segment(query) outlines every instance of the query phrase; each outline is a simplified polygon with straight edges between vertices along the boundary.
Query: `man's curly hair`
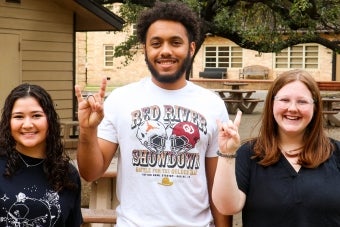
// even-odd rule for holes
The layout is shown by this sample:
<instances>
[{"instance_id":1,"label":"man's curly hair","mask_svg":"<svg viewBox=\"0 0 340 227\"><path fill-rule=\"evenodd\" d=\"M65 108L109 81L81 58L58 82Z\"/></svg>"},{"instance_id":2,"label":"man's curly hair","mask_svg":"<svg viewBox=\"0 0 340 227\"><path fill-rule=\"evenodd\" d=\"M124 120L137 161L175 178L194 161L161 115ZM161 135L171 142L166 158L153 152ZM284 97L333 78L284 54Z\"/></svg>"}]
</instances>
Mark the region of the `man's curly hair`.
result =
<instances>
[{"instance_id":1,"label":"man's curly hair","mask_svg":"<svg viewBox=\"0 0 340 227\"><path fill-rule=\"evenodd\" d=\"M169 20L178 22L182 24L186 29L188 34L189 42L194 42L197 44L200 38L200 32L201 28L199 20L196 13L185 4L180 2L175 1L166 3L157 1L153 7L142 12L139 17L137 24L137 36L140 43L145 44L146 40L146 34L151 24L159 20Z\"/></svg>"}]
</instances>

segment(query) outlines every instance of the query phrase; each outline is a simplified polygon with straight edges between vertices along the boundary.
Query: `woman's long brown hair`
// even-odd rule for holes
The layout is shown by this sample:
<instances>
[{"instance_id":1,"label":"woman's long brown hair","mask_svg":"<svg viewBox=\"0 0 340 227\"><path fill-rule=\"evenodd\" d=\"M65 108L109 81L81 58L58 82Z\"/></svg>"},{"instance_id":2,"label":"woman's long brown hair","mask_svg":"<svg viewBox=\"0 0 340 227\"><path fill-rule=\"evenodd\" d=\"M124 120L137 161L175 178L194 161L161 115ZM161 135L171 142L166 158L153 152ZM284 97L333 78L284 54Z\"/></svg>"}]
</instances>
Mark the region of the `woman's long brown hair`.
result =
<instances>
[{"instance_id":1,"label":"woman's long brown hair","mask_svg":"<svg viewBox=\"0 0 340 227\"><path fill-rule=\"evenodd\" d=\"M278 140L278 125L274 117L273 112L274 98L280 89L286 85L295 81L300 81L305 84L312 94L312 97L314 101L314 114L304 133L304 138L305 144L303 150L300 154L298 163L302 166L308 168L314 168L318 166L330 157L333 147L324 129L323 124L322 104L321 95L316 81L306 72L302 70L290 70L277 77L268 91L262 116L262 123L260 129L258 138L254 142L254 158L260 158L259 165L268 166L277 162L282 154L279 149Z\"/></svg>"}]
</instances>

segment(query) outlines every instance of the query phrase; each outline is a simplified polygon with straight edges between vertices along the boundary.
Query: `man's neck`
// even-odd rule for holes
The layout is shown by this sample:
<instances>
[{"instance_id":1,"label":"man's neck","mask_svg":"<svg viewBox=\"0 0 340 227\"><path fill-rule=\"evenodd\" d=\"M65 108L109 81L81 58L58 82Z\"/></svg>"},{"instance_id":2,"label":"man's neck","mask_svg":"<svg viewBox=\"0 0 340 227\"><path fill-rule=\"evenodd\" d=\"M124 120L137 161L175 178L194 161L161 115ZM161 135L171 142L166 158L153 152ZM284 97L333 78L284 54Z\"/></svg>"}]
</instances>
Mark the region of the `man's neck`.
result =
<instances>
[{"instance_id":1,"label":"man's neck","mask_svg":"<svg viewBox=\"0 0 340 227\"><path fill-rule=\"evenodd\" d=\"M178 80L176 82L168 83L163 83L156 80L156 79L152 77L152 82L159 87L163 89L170 90L177 90L182 88L186 86L187 82L184 76L182 77Z\"/></svg>"}]
</instances>

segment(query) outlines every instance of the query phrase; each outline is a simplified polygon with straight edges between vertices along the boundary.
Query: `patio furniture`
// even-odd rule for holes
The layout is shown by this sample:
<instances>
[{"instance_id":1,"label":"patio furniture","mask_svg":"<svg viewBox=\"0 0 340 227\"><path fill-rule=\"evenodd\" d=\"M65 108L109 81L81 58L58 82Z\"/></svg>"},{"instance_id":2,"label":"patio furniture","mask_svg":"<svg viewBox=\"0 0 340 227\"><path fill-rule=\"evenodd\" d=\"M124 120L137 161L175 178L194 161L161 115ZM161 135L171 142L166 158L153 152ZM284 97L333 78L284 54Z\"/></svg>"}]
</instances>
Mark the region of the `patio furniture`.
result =
<instances>
[{"instance_id":1,"label":"patio furniture","mask_svg":"<svg viewBox=\"0 0 340 227\"><path fill-rule=\"evenodd\" d=\"M199 72L199 77L205 78L218 79L226 79L227 77L227 68L205 68L203 72Z\"/></svg>"},{"instance_id":2,"label":"patio furniture","mask_svg":"<svg viewBox=\"0 0 340 227\"><path fill-rule=\"evenodd\" d=\"M267 67L259 65L252 65L250 66L245 67L242 69L240 69L239 75L239 79L251 79L251 78L255 79L257 78L268 79L269 71L269 70Z\"/></svg>"}]
</instances>

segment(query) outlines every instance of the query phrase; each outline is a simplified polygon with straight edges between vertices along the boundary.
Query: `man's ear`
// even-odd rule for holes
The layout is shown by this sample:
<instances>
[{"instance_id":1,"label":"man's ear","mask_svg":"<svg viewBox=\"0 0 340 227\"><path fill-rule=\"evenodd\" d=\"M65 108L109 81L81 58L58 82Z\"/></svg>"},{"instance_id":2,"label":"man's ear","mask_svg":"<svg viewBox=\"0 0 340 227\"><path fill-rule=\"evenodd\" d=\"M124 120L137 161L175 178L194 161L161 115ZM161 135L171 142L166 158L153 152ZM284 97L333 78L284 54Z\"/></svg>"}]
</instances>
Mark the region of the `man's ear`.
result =
<instances>
[{"instance_id":1,"label":"man's ear","mask_svg":"<svg viewBox=\"0 0 340 227\"><path fill-rule=\"evenodd\" d=\"M196 43L195 42L191 42L190 45L189 49L190 47L190 53L191 57L194 55L196 47Z\"/></svg>"},{"instance_id":2,"label":"man's ear","mask_svg":"<svg viewBox=\"0 0 340 227\"><path fill-rule=\"evenodd\" d=\"M144 44L140 45L142 46L142 52L145 56L146 50L146 45Z\"/></svg>"}]
</instances>

